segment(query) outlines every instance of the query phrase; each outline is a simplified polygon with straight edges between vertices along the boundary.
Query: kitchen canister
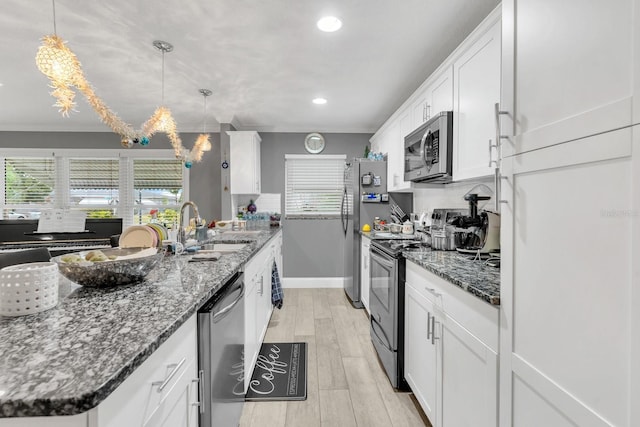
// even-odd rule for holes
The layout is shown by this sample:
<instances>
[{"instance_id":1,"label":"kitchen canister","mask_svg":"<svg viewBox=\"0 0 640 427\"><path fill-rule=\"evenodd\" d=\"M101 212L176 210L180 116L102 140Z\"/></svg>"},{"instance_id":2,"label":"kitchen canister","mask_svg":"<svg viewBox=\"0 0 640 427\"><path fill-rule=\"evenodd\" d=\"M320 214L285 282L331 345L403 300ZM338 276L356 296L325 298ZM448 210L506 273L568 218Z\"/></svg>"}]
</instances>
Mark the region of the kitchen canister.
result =
<instances>
[{"instance_id":1,"label":"kitchen canister","mask_svg":"<svg viewBox=\"0 0 640 427\"><path fill-rule=\"evenodd\" d=\"M44 311L55 306L58 301L58 265L53 262L35 262L37 263L20 264L6 267L0 270L0 316L20 316Z\"/></svg>"}]
</instances>

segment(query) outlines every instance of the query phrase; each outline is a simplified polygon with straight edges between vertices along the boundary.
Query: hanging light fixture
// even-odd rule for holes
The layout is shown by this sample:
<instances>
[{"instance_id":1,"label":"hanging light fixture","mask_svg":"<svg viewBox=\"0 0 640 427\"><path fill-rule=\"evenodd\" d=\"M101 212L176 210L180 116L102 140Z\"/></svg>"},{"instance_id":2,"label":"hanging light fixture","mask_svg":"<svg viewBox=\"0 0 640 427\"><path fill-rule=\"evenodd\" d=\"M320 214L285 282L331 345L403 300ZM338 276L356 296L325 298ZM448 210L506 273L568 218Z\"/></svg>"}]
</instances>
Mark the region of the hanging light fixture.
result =
<instances>
[{"instance_id":1,"label":"hanging light fixture","mask_svg":"<svg viewBox=\"0 0 640 427\"><path fill-rule=\"evenodd\" d=\"M145 123L142 128L143 134L147 141L155 132L162 132L166 133L173 147L175 156L184 160L189 153L183 146L180 138L177 132L177 128L176 123L172 116L170 111L164 104L164 94L165 90L164 79L164 58L166 53L173 51L173 46L171 43L159 40L153 41L153 46L162 52L162 103L155 111L153 115Z\"/></svg>"},{"instance_id":2,"label":"hanging light fixture","mask_svg":"<svg viewBox=\"0 0 640 427\"><path fill-rule=\"evenodd\" d=\"M70 111L74 110L75 106L75 93L70 86L76 84L82 74L80 64L76 56L65 44L65 43L57 34L55 11L55 0L52 0L53 8L53 18L54 34L42 37L42 45L40 46L36 55L36 65L41 72L50 79L52 88L54 89L51 93L57 100L54 106L58 107L63 116L68 116Z\"/></svg>"},{"instance_id":3,"label":"hanging light fixture","mask_svg":"<svg viewBox=\"0 0 640 427\"><path fill-rule=\"evenodd\" d=\"M193 152L194 150L193 161L200 161L204 151L210 151L212 147L210 140L210 135L206 131L206 113L207 97L211 96L212 92L207 89L200 89L199 91L203 96L203 133L199 135L195 142Z\"/></svg>"}]
</instances>

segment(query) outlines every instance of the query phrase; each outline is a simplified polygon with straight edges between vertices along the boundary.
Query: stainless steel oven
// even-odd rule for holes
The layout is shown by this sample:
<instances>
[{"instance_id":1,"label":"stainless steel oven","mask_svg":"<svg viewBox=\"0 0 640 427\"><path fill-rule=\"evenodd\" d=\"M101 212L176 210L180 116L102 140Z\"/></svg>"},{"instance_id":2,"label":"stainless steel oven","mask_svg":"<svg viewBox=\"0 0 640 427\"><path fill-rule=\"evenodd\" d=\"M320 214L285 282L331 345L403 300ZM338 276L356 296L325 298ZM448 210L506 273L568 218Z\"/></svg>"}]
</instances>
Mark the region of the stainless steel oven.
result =
<instances>
[{"instance_id":1,"label":"stainless steel oven","mask_svg":"<svg viewBox=\"0 0 640 427\"><path fill-rule=\"evenodd\" d=\"M452 111L444 111L436 115L405 137L404 146L404 177L405 181L420 181L447 182L452 180L453 132Z\"/></svg>"},{"instance_id":2,"label":"stainless steel oven","mask_svg":"<svg viewBox=\"0 0 640 427\"><path fill-rule=\"evenodd\" d=\"M407 390L408 386L404 378L404 298L405 260L402 256L402 247L406 246L407 242L373 240L370 249L370 306L371 338L379 358L393 387L400 389Z\"/></svg>"}]
</instances>

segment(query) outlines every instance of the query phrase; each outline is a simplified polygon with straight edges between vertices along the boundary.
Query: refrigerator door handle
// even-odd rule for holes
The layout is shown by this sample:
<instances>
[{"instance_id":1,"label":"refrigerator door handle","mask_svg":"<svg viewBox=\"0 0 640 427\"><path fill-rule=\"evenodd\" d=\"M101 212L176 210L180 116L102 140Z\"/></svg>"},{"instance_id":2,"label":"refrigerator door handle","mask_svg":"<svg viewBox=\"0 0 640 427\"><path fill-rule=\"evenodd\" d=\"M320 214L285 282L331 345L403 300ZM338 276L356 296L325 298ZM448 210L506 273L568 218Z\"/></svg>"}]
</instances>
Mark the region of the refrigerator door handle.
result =
<instances>
[{"instance_id":1,"label":"refrigerator door handle","mask_svg":"<svg viewBox=\"0 0 640 427\"><path fill-rule=\"evenodd\" d=\"M348 198L346 186L343 190L343 194L341 204L341 218L343 230L345 236L347 235L348 227L348 212L345 212L345 208L348 203Z\"/></svg>"}]
</instances>

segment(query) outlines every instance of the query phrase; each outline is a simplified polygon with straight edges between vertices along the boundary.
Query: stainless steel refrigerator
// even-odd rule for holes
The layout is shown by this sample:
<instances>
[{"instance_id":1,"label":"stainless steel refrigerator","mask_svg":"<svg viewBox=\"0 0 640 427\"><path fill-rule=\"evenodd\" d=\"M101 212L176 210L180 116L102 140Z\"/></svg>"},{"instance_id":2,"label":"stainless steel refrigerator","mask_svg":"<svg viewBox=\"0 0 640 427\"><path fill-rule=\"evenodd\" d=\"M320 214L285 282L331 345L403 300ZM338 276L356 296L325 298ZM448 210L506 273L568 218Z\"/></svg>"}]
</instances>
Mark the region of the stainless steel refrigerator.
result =
<instances>
[{"instance_id":1,"label":"stainless steel refrigerator","mask_svg":"<svg viewBox=\"0 0 640 427\"><path fill-rule=\"evenodd\" d=\"M389 206L387 190L387 163L383 161L374 161L366 159L352 159L345 168L344 177L344 187L342 200L341 219L344 236L344 289L353 306L362 309L361 294L360 265L361 238L360 231L362 226L367 223L373 227L374 218L379 217L386 220L389 216ZM365 202L361 201L365 192Z\"/></svg>"}]
</instances>

